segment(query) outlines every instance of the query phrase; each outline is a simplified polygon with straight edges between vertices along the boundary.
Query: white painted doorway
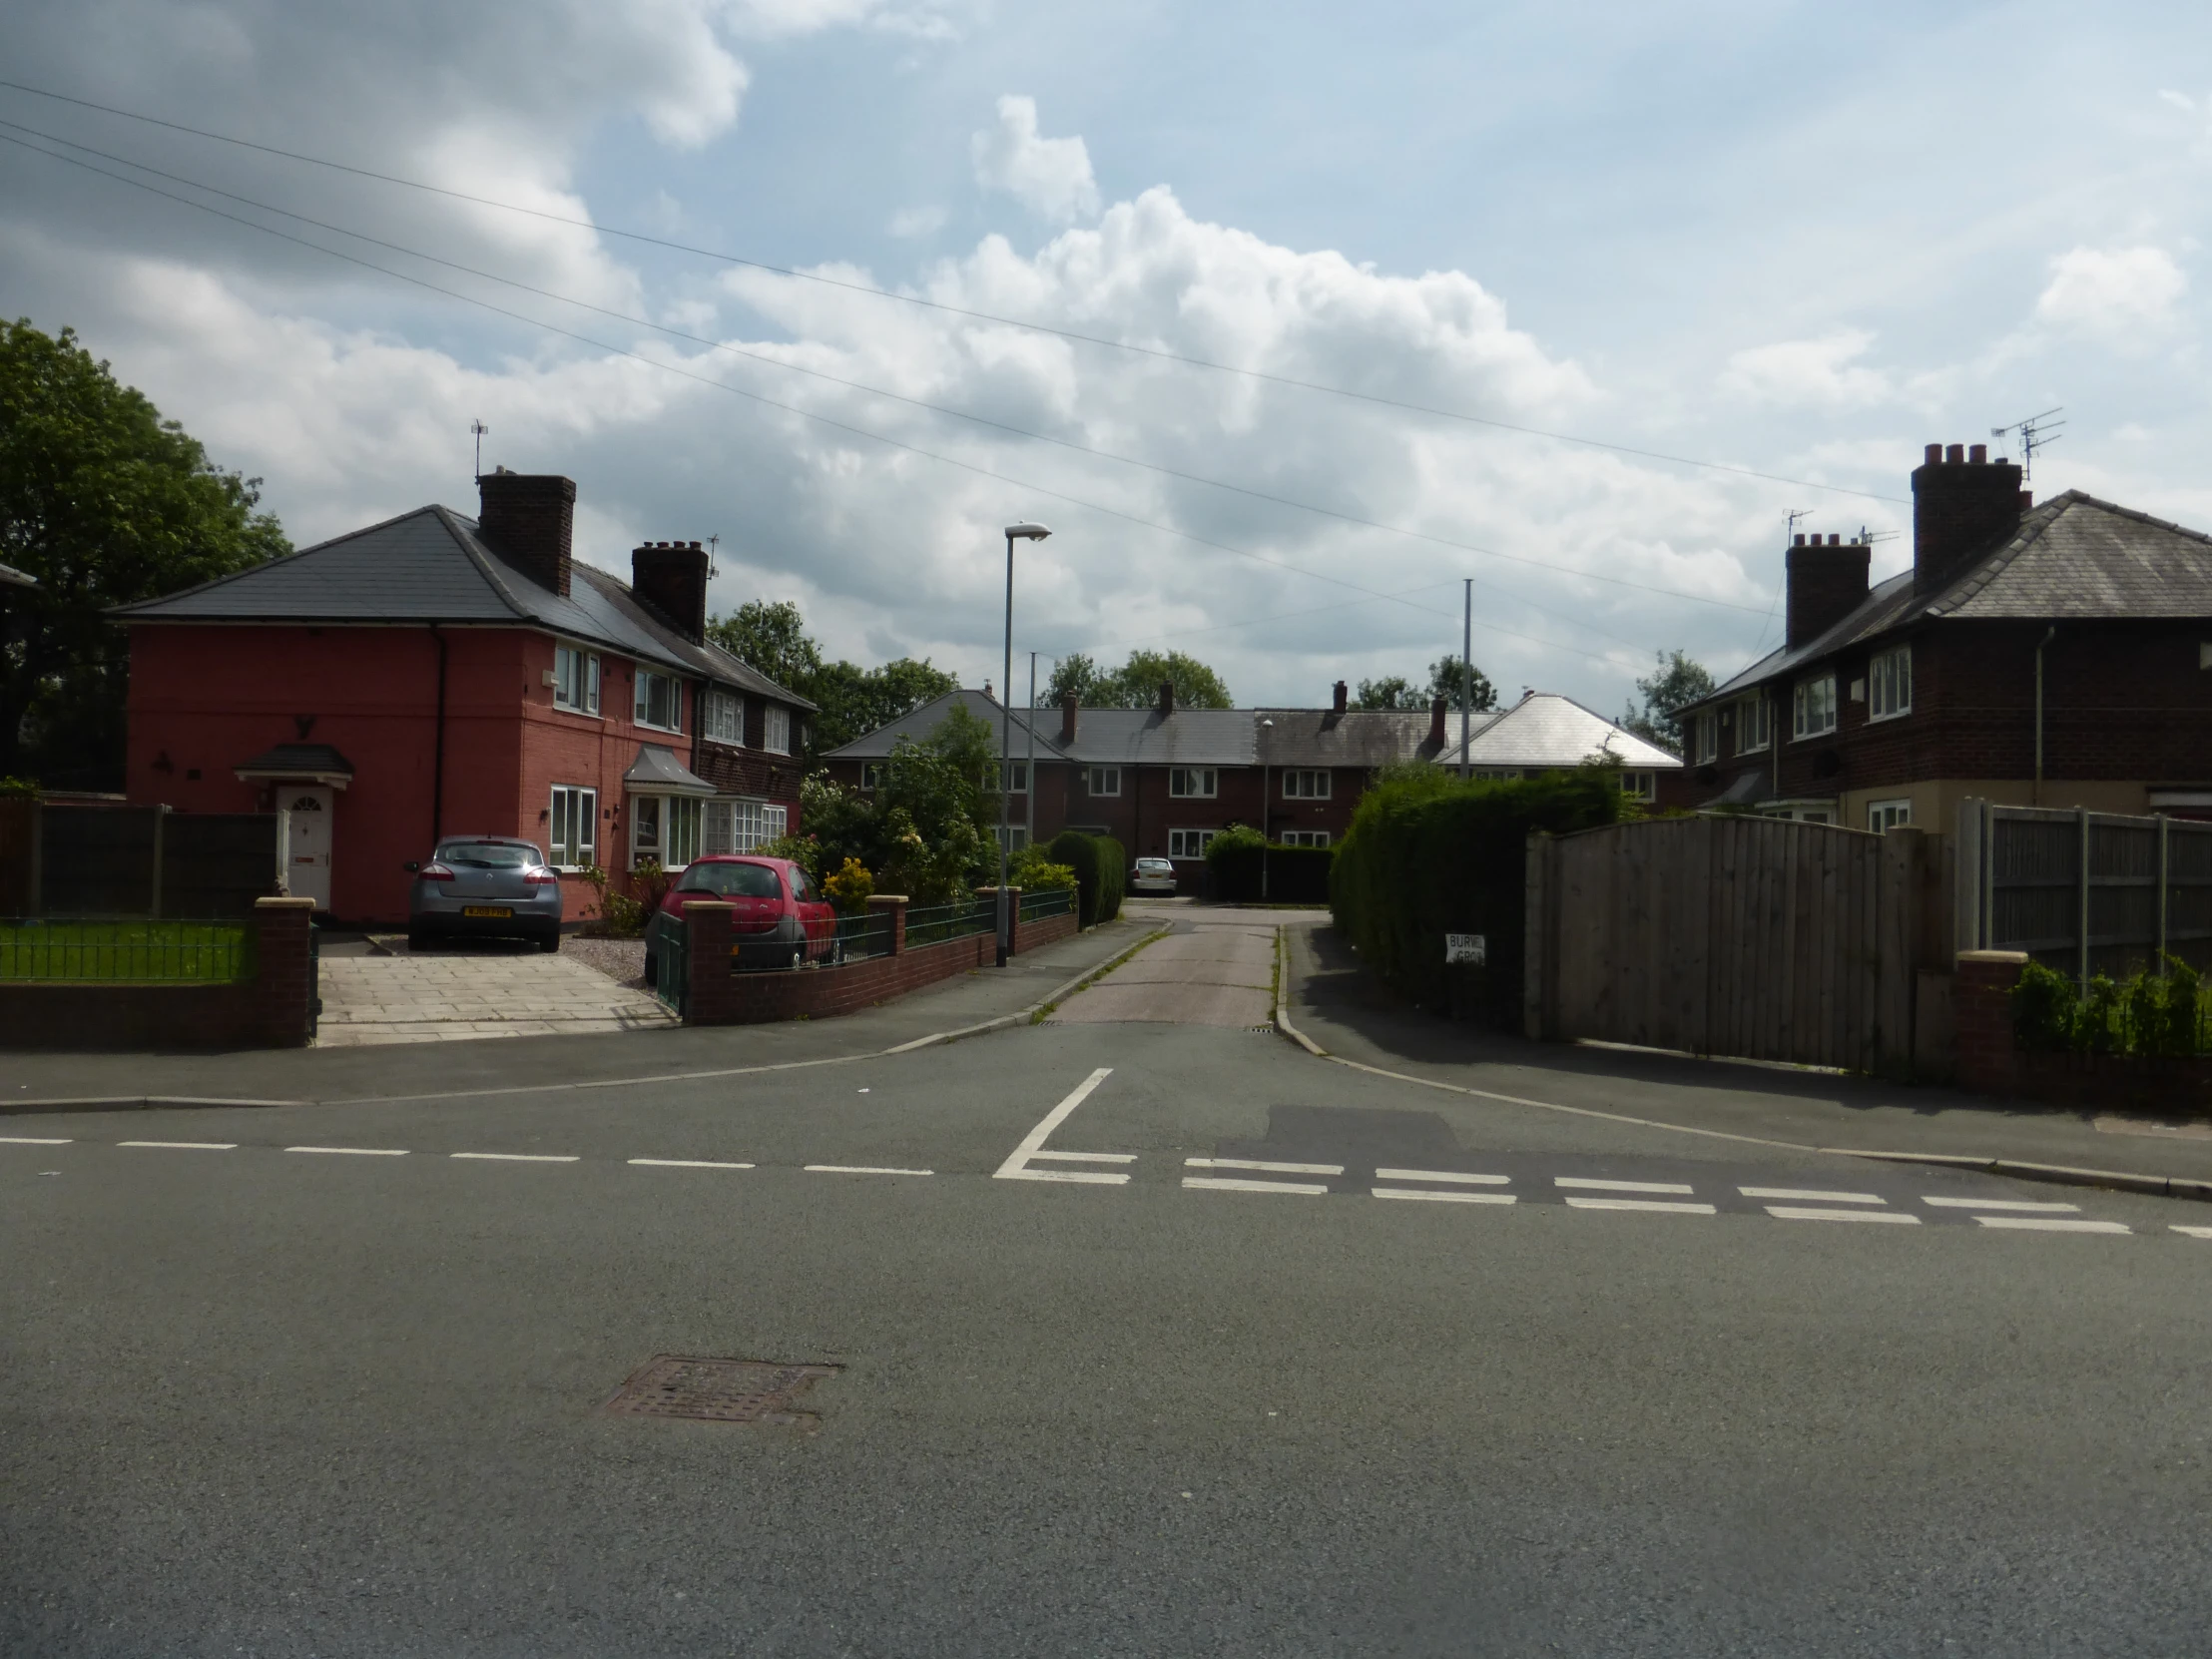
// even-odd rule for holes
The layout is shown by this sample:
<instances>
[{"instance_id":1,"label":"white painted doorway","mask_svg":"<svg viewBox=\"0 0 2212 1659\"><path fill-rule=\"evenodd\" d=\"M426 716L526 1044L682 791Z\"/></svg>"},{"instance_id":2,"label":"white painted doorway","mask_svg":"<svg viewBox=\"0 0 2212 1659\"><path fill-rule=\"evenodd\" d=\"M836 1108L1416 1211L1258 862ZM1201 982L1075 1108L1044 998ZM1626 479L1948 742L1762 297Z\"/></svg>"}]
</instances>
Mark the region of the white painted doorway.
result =
<instances>
[{"instance_id":1,"label":"white painted doorway","mask_svg":"<svg viewBox=\"0 0 2212 1659\"><path fill-rule=\"evenodd\" d=\"M286 889L294 897L312 897L317 911L328 911L331 898L331 851L334 791L326 786L278 784L278 798L285 814Z\"/></svg>"}]
</instances>

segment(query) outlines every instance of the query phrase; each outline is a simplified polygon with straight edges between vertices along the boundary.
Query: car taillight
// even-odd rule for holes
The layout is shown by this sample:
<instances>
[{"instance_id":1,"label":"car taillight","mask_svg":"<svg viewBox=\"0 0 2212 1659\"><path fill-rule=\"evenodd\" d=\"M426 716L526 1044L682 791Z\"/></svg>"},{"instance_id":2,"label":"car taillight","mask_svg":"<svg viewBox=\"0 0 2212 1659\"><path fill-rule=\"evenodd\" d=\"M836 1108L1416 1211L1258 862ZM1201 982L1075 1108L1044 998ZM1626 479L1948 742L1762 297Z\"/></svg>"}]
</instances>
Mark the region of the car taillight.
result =
<instances>
[{"instance_id":1,"label":"car taillight","mask_svg":"<svg viewBox=\"0 0 2212 1659\"><path fill-rule=\"evenodd\" d=\"M449 866L434 861L423 866L418 873L418 879L434 881L449 881L455 879L455 873Z\"/></svg>"},{"instance_id":2,"label":"car taillight","mask_svg":"<svg viewBox=\"0 0 2212 1659\"><path fill-rule=\"evenodd\" d=\"M550 868L540 868L526 872L525 883L533 886L558 885L559 875Z\"/></svg>"}]
</instances>

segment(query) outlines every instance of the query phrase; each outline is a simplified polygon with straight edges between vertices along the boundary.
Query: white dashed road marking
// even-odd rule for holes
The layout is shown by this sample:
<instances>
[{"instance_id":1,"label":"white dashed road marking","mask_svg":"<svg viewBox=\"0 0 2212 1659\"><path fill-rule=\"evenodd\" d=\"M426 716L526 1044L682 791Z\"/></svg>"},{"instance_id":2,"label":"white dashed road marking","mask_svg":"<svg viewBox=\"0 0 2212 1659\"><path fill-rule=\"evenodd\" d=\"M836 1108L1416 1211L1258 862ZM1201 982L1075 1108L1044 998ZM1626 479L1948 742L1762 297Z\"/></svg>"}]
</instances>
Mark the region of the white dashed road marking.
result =
<instances>
[{"instance_id":1,"label":"white dashed road marking","mask_svg":"<svg viewBox=\"0 0 2212 1659\"><path fill-rule=\"evenodd\" d=\"M236 1150L238 1143L205 1143L158 1141L134 1141L117 1142L118 1147L193 1150Z\"/></svg>"},{"instance_id":2,"label":"white dashed road marking","mask_svg":"<svg viewBox=\"0 0 2212 1659\"><path fill-rule=\"evenodd\" d=\"M407 1149L383 1149L352 1147L293 1146L282 1149L288 1153L388 1157L409 1156Z\"/></svg>"},{"instance_id":3,"label":"white dashed road marking","mask_svg":"<svg viewBox=\"0 0 2212 1659\"><path fill-rule=\"evenodd\" d=\"M557 1163L574 1163L580 1161L577 1155L543 1155L473 1152L456 1152L449 1154L450 1158L460 1160L534 1162Z\"/></svg>"},{"instance_id":4,"label":"white dashed road marking","mask_svg":"<svg viewBox=\"0 0 2212 1659\"><path fill-rule=\"evenodd\" d=\"M1841 1203L1879 1205L1886 1203L1886 1199L1874 1194L1819 1190L1741 1186L1737 1190L1744 1196L1754 1199L1820 1203Z\"/></svg>"},{"instance_id":5,"label":"white dashed road marking","mask_svg":"<svg viewBox=\"0 0 2212 1659\"><path fill-rule=\"evenodd\" d=\"M932 1176L935 1172L929 1169L812 1164L802 1167L806 1172L892 1176Z\"/></svg>"},{"instance_id":6,"label":"white dashed road marking","mask_svg":"<svg viewBox=\"0 0 2212 1659\"><path fill-rule=\"evenodd\" d=\"M2035 1216L2000 1215L1979 1215L1974 1218L1983 1228L2085 1233L2128 1234L2133 1230L2117 1222Z\"/></svg>"},{"instance_id":7,"label":"white dashed road marking","mask_svg":"<svg viewBox=\"0 0 2212 1659\"><path fill-rule=\"evenodd\" d=\"M1770 1205L1765 1207L1769 1215L1784 1220L1920 1225L1921 1219L1917 1215L1889 1210L1834 1210L1817 1208Z\"/></svg>"},{"instance_id":8,"label":"white dashed road marking","mask_svg":"<svg viewBox=\"0 0 2212 1659\"><path fill-rule=\"evenodd\" d=\"M1131 1164L1137 1161L1137 1154L1044 1150L1028 1153L1028 1158L1032 1160L1047 1160L1120 1164Z\"/></svg>"},{"instance_id":9,"label":"white dashed road marking","mask_svg":"<svg viewBox=\"0 0 2212 1659\"><path fill-rule=\"evenodd\" d=\"M2212 1226L2203 1226L2176 1224L2170 1224L2171 1230L2189 1237L2199 1239L2212 1239Z\"/></svg>"},{"instance_id":10,"label":"white dashed road marking","mask_svg":"<svg viewBox=\"0 0 2212 1659\"><path fill-rule=\"evenodd\" d=\"M1405 1181L1500 1186L1509 1184L1510 1177L1502 1175L1385 1168L1378 1168L1375 1173L1378 1181Z\"/></svg>"},{"instance_id":11,"label":"white dashed road marking","mask_svg":"<svg viewBox=\"0 0 2212 1659\"><path fill-rule=\"evenodd\" d=\"M2080 1206L2070 1203L2046 1202L1941 1196L1924 1196L1923 1202L1933 1207L1983 1210L2046 1213L2078 1213Z\"/></svg>"},{"instance_id":12,"label":"white dashed road marking","mask_svg":"<svg viewBox=\"0 0 2212 1659\"><path fill-rule=\"evenodd\" d=\"M743 1170L750 1170L756 1167L753 1163L678 1159L668 1159L639 1157L629 1159L628 1163L635 1166Z\"/></svg>"},{"instance_id":13,"label":"white dashed road marking","mask_svg":"<svg viewBox=\"0 0 2212 1659\"><path fill-rule=\"evenodd\" d=\"M1260 1181L1231 1178L1186 1177L1182 1181L1183 1187L1190 1189L1287 1194L1313 1196L1326 1196L1329 1190L1326 1185Z\"/></svg>"},{"instance_id":14,"label":"white dashed road marking","mask_svg":"<svg viewBox=\"0 0 2212 1659\"><path fill-rule=\"evenodd\" d=\"M1344 1173L1344 1166L1220 1158L1193 1157L1184 1159L1187 1168L1231 1169L1256 1172L1336 1176Z\"/></svg>"},{"instance_id":15,"label":"white dashed road marking","mask_svg":"<svg viewBox=\"0 0 2212 1659\"><path fill-rule=\"evenodd\" d=\"M1554 1178L1554 1185L1563 1188L1588 1189L1618 1192L1690 1194L1695 1190L1688 1184L1654 1183L1560 1176Z\"/></svg>"},{"instance_id":16,"label":"white dashed road marking","mask_svg":"<svg viewBox=\"0 0 2212 1659\"><path fill-rule=\"evenodd\" d=\"M1606 1198L1582 1196L1568 1196L1564 1202L1570 1207L1582 1209L1645 1211L1687 1214L1713 1215L1718 1212L1713 1204ZM1659 1187L1651 1190L1674 1191L1688 1191L1688 1188Z\"/></svg>"},{"instance_id":17,"label":"white dashed road marking","mask_svg":"<svg viewBox=\"0 0 2212 1659\"><path fill-rule=\"evenodd\" d=\"M1507 1194L1376 1187L1371 1189L1372 1196L1379 1199L1444 1202L1470 1204L1511 1205L1517 1201L1515 1195Z\"/></svg>"},{"instance_id":18,"label":"white dashed road marking","mask_svg":"<svg viewBox=\"0 0 2212 1659\"><path fill-rule=\"evenodd\" d=\"M13 1136L0 1136L0 1143L30 1145L55 1145L72 1144L70 1138L56 1138Z\"/></svg>"}]
</instances>

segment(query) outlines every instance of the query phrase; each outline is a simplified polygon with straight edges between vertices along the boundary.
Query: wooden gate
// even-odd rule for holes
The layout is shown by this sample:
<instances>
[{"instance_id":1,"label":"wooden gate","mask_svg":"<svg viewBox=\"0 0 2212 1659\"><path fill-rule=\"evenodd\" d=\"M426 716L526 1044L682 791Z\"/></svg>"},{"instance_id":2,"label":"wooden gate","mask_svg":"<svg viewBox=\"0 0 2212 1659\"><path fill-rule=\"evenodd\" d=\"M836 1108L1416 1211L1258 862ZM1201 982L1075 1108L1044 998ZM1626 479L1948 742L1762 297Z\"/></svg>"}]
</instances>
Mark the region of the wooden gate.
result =
<instances>
[{"instance_id":1,"label":"wooden gate","mask_svg":"<svg viewBox=\"0 0 2212 1659\"><path fill-rule=\"evenodd\" d=\"M1936 844L1916 830L1875 833L1783 820L1714 816L1637 822L1560 837L1532 836L1529 845L1526 992L1528 1034L1567 1040L1588 1038L1694 1052L1896 1073L1911 1067L1917 972L1927 954L1926 923L1940 907L1940 872L1931 865Z\"/></svg>"}]
</instances>

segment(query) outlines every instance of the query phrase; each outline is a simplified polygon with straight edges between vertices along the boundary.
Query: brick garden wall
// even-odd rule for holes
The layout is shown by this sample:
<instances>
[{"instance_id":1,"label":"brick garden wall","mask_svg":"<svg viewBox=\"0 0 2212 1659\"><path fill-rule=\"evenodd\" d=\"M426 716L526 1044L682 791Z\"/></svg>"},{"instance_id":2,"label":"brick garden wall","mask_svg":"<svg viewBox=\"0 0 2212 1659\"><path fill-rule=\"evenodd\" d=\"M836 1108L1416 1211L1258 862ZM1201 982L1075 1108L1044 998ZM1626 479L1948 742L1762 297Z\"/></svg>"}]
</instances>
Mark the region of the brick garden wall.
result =
<instances>
[{"instance_id":1,"label":"brick garden wall","mask_svg":"<svg viewBox=\"0 0 2212 1659\"><path fill-rule=\"evenodd\" d=\"M1958 954L1954 993L1957 1030L1957 1084L1967 1091L2082 1108L2212 1113L2212 1057L2145 1057L2039 1052L2016 1047L2009 996L2027 960L2025 953L2008 951L1969 951Z\"/></svg>"}]
</instances>

